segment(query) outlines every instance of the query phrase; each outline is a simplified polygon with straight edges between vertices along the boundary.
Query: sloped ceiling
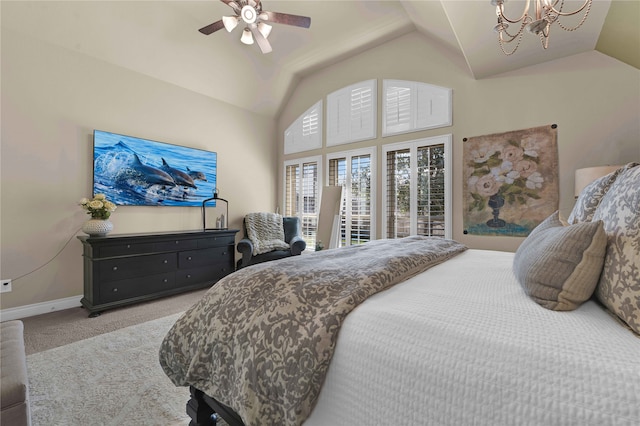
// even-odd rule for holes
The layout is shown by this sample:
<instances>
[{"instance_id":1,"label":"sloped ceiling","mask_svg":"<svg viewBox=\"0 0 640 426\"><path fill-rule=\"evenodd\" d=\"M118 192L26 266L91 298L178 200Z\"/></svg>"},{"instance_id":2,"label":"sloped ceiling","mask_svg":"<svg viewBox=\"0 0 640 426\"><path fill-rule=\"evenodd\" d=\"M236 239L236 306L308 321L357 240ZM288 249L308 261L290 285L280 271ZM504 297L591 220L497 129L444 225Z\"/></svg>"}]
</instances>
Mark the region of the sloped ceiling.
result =
<instances>
[{"instance_id":1,"label":"sloped ceiling","mask_svg":"<svg viewBox=\"0 0 640 426\"><path fill-rule=\"evenodd\" d=\"M293 1L265 0L262 5L265 10L311 16L311 28L307 29L275 24L269 39L273 47L272 53L263 56L256 44L250 47L239 42L241 27L228 34L224 29L206 37L198 29L232 13L228 5L216 0L176 1L4 1L0 2L2 29L21 33L25 37L33 37L185 88L263 115L275 117L299 78L314 71L407 33L417 31L465 60L472 78L482 79L531 65L596 49L635 67L640 67L640 3L636 0L594 0L588 19L578 31L566 32L554 27L549 48L544 51L537 37L526 33L516 55L506 56L500 51L492 29L496 20L494 7L486 0L354 1L301 0ZM510 0L505 4L514 16L521 13L525 0ZM583 0L564 0L569 8Z\"/></svg>"}]
</instances>

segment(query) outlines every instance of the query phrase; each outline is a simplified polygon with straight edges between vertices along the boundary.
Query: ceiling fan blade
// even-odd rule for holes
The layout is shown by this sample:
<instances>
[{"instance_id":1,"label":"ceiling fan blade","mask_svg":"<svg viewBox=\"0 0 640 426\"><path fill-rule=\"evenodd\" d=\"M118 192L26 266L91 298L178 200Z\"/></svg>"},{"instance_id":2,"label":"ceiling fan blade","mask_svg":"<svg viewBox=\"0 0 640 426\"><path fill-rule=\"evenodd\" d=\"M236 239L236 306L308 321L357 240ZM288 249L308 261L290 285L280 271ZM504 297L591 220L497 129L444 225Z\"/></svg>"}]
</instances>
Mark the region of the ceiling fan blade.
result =
<instances>
[{"instance_id":1,"label":"ceiling fan blade","mask_svg":"<svg viewBox=\"0 0 640 426\"><path fill-rule=\"evenodd\" d=\"M221 1L229 6L239 15L241 10L241 8L237 1L233 0L221 0Z\"/></svg>"},{"instance_id":2,"label":"ceiling fan blade","mask_svg":"<svg viewBox=\"0 0 640 426\"><path fill-rule=\"evenodd\" d=\"M311 23L311 18L303 16L275 12L263 11L261 15L266 15L267 21L277 23L307 28L309 28Z\"/></svg>"},{"instance_id":3,"label":"ceiling fan blade","mask_svg":"<svg viewBox=\"0 0 640 426\"><path fill-rule=\"evenodd\" d=\"M224 25L222 20L220 20L215 22L200 29L198 31L206 35L209 35L216 31L220 30L220 29L224 28Z\"/></svg>"},{"instance_id":4,"label":"ceiling fan blade","mask_svg":"<svg viewBox=\"0 0 640 426\"><path fill-rule=\"evenodd\" d=\"M258 30L256 25L250 25L250 28L253 34L255 39L263 54L269 53L272 52L272 48L269 42L262 34L259 30Z\"/></svg>"}]
</instances>

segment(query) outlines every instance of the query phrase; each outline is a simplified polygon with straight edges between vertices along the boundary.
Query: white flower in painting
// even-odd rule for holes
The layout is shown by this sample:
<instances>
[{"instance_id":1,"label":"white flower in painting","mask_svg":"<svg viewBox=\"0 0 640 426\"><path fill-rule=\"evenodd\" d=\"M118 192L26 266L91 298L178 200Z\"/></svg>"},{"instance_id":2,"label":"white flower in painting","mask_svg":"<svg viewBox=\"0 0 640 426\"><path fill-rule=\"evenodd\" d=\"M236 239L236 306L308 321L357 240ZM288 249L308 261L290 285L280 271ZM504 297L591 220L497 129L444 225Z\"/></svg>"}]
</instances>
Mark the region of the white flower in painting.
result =
<instances>
[{"instance_id":1,"label":"white flower in painting","mask_svg":"<svg viewBox=\"0 0 640 426\"><path fill-rule=\"evenodd\" d=\"M479 164L487 162L490 157L497 152L495 148L489 145L480 146L480 147L470 152L471 157L474 162Z\"/></svg>"},{"instance_id":2,"label":"white flower in painting","mask_svg":"<svg viewBox=\"0 0 640 426\"><path fill-rule=\"evenodd\" d=\"M522 139L521 146L524 150L524 154L530 157L537 158L539 155L540 148L540 144L538 140L534 137L527 137Z\"/></svg>"},{"instance_id":3,"label":"white flower in painting","mask_svg":"<svg viewBox=\"0 0 640 426\"><path fill-rule=\"evenodd\" d=\"M538 189L542 188L542 183L543 185L544 180L543 176L538 172L533 172L527 179L526 186L530 189Z\"/></svg>"},{"instance_id":4,"label":"white flower in painting","mask_svg":"<svg viewBox=\"0 0 640 426\"><path fill-rule=\"evenodd\" d=\"M524 150L519 147L511 145L506 145L501 152L500 158L505 162L509 162L513 163L519 161L523 159Z\"/></svg>"},{"instance_id":5,"label":"white flower in painting","mask_svg":"<svg viewBox=\"0 0 640 426\"><path fill-rule=\"evenodd\" d=\"M509 161L503 161L499 167L495 167L491 169L491 173L494 177L496 181L502 183L511 184L521 175L517 170L513 170L513 164Z\"/></svg>"},{"instance_id":6,"label":"white flower in painting","mask_svg":"<svg viewBox=\"0 0 640 426\"><path fill-rule=\"evenodd\" d=\"M494 175L488 174L480 177L473 177L469 179L469 184L472 191L482 196L491 196L496 194L499 190L503 183L497 181Z\"/></svg>"},{"instance_id":7,"label":"white flower in painting","mask_svg":"<svg viewBox=\"0 0 640 426\"><path fill-rule=\"evenodd\" d=\"M514 168L519 172L521 176L526 178L537 171L538 166L534 161L528 160L522 160L515 164Z\"/></svg>"}]
</instances>

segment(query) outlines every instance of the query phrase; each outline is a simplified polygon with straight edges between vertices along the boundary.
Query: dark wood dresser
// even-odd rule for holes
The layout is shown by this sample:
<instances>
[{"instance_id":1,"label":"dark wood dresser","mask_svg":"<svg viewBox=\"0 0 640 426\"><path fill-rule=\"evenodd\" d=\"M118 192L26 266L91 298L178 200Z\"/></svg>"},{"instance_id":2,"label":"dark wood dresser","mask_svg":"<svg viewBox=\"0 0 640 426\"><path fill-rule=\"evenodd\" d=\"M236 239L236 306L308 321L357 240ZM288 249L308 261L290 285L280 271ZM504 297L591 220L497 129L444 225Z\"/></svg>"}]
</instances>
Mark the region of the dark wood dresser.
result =
<instances>
[{"instance_id":1,"label":"dark wood dresser","mask_svg":"<svg viewBox=\"0 0 640 426\"><path fill-rule=\"evenodd\" d=\"M108 309L210 286L223 277L234 271L234 261L235 235L239 230L209 230L207 231L193 231L137 234L116 234L103 237L78 236L83 245L84 273L84 296L80 303L90 312L90 316L96 316Z\"/></svg>"}]
</instances>

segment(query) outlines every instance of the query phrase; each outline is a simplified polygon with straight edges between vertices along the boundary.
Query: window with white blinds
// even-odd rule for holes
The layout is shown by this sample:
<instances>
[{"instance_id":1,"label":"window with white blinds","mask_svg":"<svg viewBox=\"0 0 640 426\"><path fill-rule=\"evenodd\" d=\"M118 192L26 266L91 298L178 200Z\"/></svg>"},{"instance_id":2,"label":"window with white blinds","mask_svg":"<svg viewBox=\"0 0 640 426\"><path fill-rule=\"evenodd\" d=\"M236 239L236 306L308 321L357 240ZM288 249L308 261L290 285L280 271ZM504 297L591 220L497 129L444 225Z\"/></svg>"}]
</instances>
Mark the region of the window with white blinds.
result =
<instances>
[{"instance_id":1,"label":"window with white blinds","mask_svg":"<svg viewBox=\"0 0 640 426\"><path fill-rule=\"evenodd\" d=\"M383 117L383 136L448 126L452 125L452 116L451 101L452 93L451 89L413 81L391 80L384 79L383 84L383 99L382 103Z\"/></svg>"},{"instance_id":2,"label":"window with white blinds","mask_svg":"<svg viewBox=\"0 0 640 426\"><path fill-rule=\"evenodd\" d=\"M377 128L376 124L377 114L377 79L360 82L349 86L327 95L327 109L326 140L327 146L338 145L375 138Z\"/></svg>"},{"instance_id":3,"label":"window with white blinds","mask_svg":"<svg viewBox=\"0 0 640 426\"><path fill-rule=\"evenodd\" d=\"M375 239L375 212L376 198L375 147L361 150L332 154L328 155L328 185L340 185L344 187L344 195L343 210L341 214L341 233L340 246L359 244Z\"/></svg>"},{"instance_id":4,"label":"window with white blinds","mask_svg":"<svg viewBox=\"0 0 640 426\"><path fill-rule=\"evenodd\" d=\"M293 160L285 162L285 167L284 174L285 178L284 199L284 216L296 216L300 218L303 239L307 242L307 250L314 250L315 246L318 219L319 203L319 186L322 181L320 168L321 156L302 159Z\"/></svg>"},{"instance_id":5,"label":"window with white blinds","mask_svg":"<svg viewBox=\"0 0 640 426\"><path fill-rule=\"evenodd\" d=\"M411 235L438 236L448 238L452 238L451 219L451 135L436 137L382 146L385 159L383 197L385 201L383 208L383 232L386 238L400 238Z\"/></svg>"},{"instance_id":6,"label":"window with white blinds","mask_svg":"<svg viewBox=\"0 0 640 426\"><path fill-rule=\"evenodd\" d=\"M305 151L322 147L322 100L319 101L294 121L284 133L284 154L288 154Z\"/></svg>"}]
</instances>

